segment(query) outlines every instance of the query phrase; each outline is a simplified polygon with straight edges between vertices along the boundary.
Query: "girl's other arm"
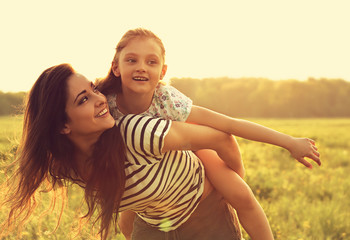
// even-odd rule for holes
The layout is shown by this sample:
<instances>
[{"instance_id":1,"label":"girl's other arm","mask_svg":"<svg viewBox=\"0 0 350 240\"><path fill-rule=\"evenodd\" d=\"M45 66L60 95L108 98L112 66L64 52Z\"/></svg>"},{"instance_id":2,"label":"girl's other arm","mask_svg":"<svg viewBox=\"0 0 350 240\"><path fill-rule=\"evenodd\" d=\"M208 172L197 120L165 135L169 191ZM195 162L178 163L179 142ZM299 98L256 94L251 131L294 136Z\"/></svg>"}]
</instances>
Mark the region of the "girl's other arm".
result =
<instances>
[{"instance_id":1,"label":"girl's other arm","mask_svg":"<svg viewBox=\"0 0 350 240\"><path fill-rule=\"evenodd\" d=\"M211 127L224 132L247 139L271 144L282 147L288 150L294 158L307 167L312 169L312 165L303 158L307 157L314 161L319 165L321 164L318 151L313 140L306 138L296 138L263 126L249 121L229 117L202 107L196 106L192 106L191 112L187 120L187 121Z\"/></svg>"}]
</instances>

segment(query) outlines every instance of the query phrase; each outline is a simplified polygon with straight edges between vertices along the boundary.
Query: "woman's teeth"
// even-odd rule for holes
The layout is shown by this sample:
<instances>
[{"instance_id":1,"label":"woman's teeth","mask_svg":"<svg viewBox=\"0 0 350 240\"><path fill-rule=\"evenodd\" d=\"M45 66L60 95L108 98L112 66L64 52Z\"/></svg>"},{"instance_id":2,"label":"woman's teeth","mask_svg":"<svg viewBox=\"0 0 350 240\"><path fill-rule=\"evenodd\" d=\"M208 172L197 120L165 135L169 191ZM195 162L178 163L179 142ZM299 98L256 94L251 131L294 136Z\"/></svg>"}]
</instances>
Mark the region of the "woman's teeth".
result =
<instances>
[{"instance_id":1,"label":"woman's teeth","mask_svg":"<svg viewBox=\"0 0 350 240\"><path fill-rule=\"evenodd\" d=\"M97 117L99 117L107 113L107 109L103 109L100 113L98 113Z\"/></svg>"}]
</instances>

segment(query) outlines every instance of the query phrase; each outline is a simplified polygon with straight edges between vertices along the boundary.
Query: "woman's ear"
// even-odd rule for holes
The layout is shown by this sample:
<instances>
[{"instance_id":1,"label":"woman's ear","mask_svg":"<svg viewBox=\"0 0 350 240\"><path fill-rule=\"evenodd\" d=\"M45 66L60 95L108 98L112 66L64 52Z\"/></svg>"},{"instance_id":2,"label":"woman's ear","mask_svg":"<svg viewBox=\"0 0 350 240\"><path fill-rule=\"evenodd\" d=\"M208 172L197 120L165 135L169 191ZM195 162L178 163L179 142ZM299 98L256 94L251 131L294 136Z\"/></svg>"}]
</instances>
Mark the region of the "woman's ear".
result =
<instances>
[{"instance_id":1,"label":"woman's ear","mask_svg":"<svg viewBox=\"0 0 350 240\"><path fill-rule=\"evenodd\" d=\"M112 63L112 68L111 66L112 71L116 77L119 77L121 75L119 69L118 65L114 60Z\"/></svg>"},{"instance_id":2,"label":"woman's ear","mask_svg":"<svg viewBox=\"0 0 350 240\"><path fill-rule=\"evenodd\" d=\"M162 68L161 75L160 74L160 79L161 81L164 77L167 71L167 66L165 63Z\"/></svg>"},{"instance_id":3,"label":"woman's ear","mask_svg":"<svg viewBox=\"0 0 350 240\"><path fill-rule=\"evenodd\" d=\"M67 135L71 133L71 131L70 127L66 124L65 125L61 130L60 133L64 135Z\"/></svg>"}]
</instances>

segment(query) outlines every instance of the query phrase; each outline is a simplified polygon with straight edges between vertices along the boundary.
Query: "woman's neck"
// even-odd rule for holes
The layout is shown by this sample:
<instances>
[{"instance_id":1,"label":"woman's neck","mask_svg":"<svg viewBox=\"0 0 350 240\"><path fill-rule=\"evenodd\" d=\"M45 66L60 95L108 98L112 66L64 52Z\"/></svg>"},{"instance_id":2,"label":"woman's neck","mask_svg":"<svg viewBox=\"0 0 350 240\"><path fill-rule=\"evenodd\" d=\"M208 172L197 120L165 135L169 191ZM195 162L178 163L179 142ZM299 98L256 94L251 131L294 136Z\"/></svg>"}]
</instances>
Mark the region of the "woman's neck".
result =
<instances>
[{"instance_id":1,"label":"woman's neck","mask_svg":"<svg viewBox=\"0 0 350 240\"><path fill-rule=\"evenodd\" d=\"M94 145L97 141L99 137L97 134L92 136L87 137L87 136L80 137L74 136L70 136L71 141L72 141L76 148L75 155L76 159L80 161L84 161L91 157L93 152L93 147Z\"/></svg>"},{"instance_id":2,"label":"woman's neck","mask_svg":"<svg viewBox=\"0 0 350 240\"><path fill-rule=\"evenodd\" d=\"M84 137L85 138L78 138L80 139L75 138L71 139L74 144L76 148L75 148L74 158L76 162L77 166L77 171L79 172L74 172L76 178L81 180L83 184L85 184L91 172L91 166L88 161L92 158L94 144L95 144L98 138L99 137L92 137L88 138Z\"/></svg>"},{"instance_id":3,"label":"woman's neck","mask_svg":"<svg viewBox=\"0 0 350 240\"><path fill-rule=\"evenodd\" d=\"M117 95L116 103L117 103L118 110L124 114L139 114L145 112L150 106L152 102L153 97L153 93L147 94L125 94L121 93Z\"/></svg>"}]
</instances>

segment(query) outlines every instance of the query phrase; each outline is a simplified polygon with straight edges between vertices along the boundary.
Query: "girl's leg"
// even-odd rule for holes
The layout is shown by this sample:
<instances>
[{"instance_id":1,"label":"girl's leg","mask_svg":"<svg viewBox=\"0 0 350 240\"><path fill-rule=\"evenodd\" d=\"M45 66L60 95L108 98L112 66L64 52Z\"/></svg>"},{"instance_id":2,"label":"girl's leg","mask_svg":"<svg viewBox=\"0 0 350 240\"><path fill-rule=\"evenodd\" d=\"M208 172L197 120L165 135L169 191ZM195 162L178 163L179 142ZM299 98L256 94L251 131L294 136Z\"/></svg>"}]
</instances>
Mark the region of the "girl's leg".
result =
<instances>
[{"instance_id":1,"label":"girl's leg","mask_svg":"<svg viewBox=\"0 0 350 240\"><path fill-rule=\"evenodd\" d=\"M135 213L131 211L123 211L125 212L121 212L118 221L118 223L120 230L123 234L126 240L131 240L131 238L133 230L133 226L136 213Z\"/></svg>"},{"instance_id":2,"label":"girl's leg","mask_svg":"<svg viewBox=\"0 0 350 240\"><path fill-rule=\"evenodd\" d=\"M209 150L201 150L196 152L196 154L200 159L204 165L206 174L214 187L236 211L242 226L253 240L263 240L274 239L269 223L263 210L249 187L239 175L227 166L218 156L215 151Z\"/></svg>"},{"instance_id":3,"label":"girl's leg","mask_svg":"<svg viewBox=\"0 0 350 240\"><path fill-rule=\"evenodd\" d=\"M235 213L231 211L227 203L221 194L214 189L208 196L201 201L195 211L191 215L189 219L177 229L179 234L179 239L184 240L211 240L216 239L220 240L224 239L237 240L242 240L241 232L237 217Z\"/></svg>"}]
</instances>

